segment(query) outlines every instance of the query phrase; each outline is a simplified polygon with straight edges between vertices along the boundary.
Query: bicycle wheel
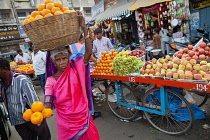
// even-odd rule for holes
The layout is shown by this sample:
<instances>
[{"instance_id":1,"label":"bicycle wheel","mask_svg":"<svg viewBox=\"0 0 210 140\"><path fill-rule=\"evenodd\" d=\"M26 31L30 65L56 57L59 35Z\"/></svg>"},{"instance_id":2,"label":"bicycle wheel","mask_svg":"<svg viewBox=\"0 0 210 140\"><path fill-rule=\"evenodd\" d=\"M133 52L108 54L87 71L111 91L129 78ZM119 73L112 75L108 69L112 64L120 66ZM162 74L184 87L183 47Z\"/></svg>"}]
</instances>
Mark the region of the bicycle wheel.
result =
<instances>
[{"instance_id":1,"label":"bicycle wheel","mask_svg":"<svg viewBox=\"0 0 210 140\"><path fill-rule=\"evenodd\" d=\"M196 101L196 103L198 106L199 107L203 106L206 102L208 98L208 93L204 92L194 91L189 91L189 92L194 100Z\"/></svg>"},{"instance_id":2,"label":"bicycle wheel","mask_svg":"<svg viewBox=\"0 0 210 140\"><path fill-rule=\"evenodd\" d=\"M117 102L116 88L114 84L115 83L112 83L107 87L106 92L106 97L108 105L112 112L118 117L122 119L131 121L137 118L138 112L138 110L134 109L129 107L123 106L118 103L120 102L134 105L138 105L138 100L134 94L130 87L123 83L121 83L119 82L117 87L118 89L119 98L119 102L118 101Z\"/></svg>"},{"instance_id":3,"label":"bicycle wheel","mask_svg":"<svg viewBox=\"0 0 210 140\"><path fill-rule=\"evenodd\" d=\"M7 121L7 117L6 115L5 117L6 113L3 107L0 105L0 135L2 140L9 140L9 138L11 135L11 130L9 126L8 119Z\"/></svg>"},{"instance_id":4,"label":"bicycle wheel","mask_svg":"<svg viewBox=\"0 0 210 140\"><path fill-rule=\"evenodd\" d=\"M188 131L192 125L194 116L193 113L192 109L190 105L184 97L178 93L170 89L165 88L165 94L169 96L168 97L165 101L169 103L167 104L166 102L166 111L165 115L160 115L152 113L149 113L144 111L144 115L146 118L150 123L154 127L160 131L164 132L165 133L175 135L184 133ZM149 108L154 110L161 111L160 96L160 89L158 88L154 88L146 92L143 98L143 105L145 108ZM182 106L184 102L185 106Z\"/></svg>"}]
</instances>

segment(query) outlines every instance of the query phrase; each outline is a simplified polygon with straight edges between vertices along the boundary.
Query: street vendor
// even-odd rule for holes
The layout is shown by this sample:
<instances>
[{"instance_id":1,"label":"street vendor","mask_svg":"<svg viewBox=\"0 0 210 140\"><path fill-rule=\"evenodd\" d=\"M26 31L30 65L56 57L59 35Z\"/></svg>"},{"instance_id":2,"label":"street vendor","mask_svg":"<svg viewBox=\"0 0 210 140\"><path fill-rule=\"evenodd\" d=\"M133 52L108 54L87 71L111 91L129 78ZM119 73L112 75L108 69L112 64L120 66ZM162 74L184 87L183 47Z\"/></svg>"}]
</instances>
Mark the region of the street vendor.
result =
<instances>
[{"instance_id":1,"label":"street vendor","mask_svg":"<svg viewBox=\"0 0 210 140\"><path fill-rule=\"evenodd\" d=\"M102 36L102 30L100 28L96 28L98 29L95 29L94 34L95 35L97 39L94 41L93 42L93 53L97 53L98 60L101 56L102 52L107 51L105 52L109 52L112 48L113 49L112 43L111 43L110 39Z\"/></svg>"},{"instance_id":2,"label":"street vendor","mask_svg":"<svg viewBox=\"0 0 210 140\"><path fill-rule=\"evenodd\" d=\"M31 59L31 57L26 53L22 53L24 52L20 49L18 49L17 52L18 54L15 58L16 63L19 65L26 64L26 63L30 63Z\"/></svg>"},{"instance_id":3,"label":"street vendor","mask_svg":"<svg viewBox=\"0 0 210 140\"><path fill-rule=\"evenodd\" d=\"M54 72L51 74L47 73L47 80L45 88L45 107L56 107L56 119L58 134L58 140L100 140L99 134L95 124L90 113L91 108L92 110L92 102L91 100L92 96L90 96L92 90L90 82L90 70L87 68L90 57L92 53L92 49L90 40L87 34L84 17L83 18L81 12L77 12L80 16L80 25L84 33L85 38L85 50L84 57L82 53L72 54L70 61L69 58L69 52L63 48L51 51L48 55L52 56L50 60L47 56L47 64L52 63L57 69L52 69L47 65L47 69L51 69L49 72Z\"/></svg>"},{"instance_id":4,"label":"street vendor","mask_svg":"<svg viewBox=\"0 0 210 140\"><path fill-rule=\"evenodd\" d=\"M160 49L161 47L161 39L159 34L158 33L158 29L154 28L156 29L153 29L153 49Z\"/></svg>"},{"instance_id":5,"label":"street vendor","mask_svg":"<svg viewBox=\"0 0 210 140\"><path fill-rule=\"evenodd\" d=\"M29 122L25 121L22 116L26 109L29 109L32 103L36 102L34 101L39 101L39 99L32 84L30 79L26 76L22 74L16 73L11 72L9 61L5 60L7 59L0 58L0 97L2 97L6 107L7 107L8 112L11 125L15 127L16 130L23 140L51 140L51 135L46 121L44 118L44 121L38 126Z\"/></svg>"}]
</instances>

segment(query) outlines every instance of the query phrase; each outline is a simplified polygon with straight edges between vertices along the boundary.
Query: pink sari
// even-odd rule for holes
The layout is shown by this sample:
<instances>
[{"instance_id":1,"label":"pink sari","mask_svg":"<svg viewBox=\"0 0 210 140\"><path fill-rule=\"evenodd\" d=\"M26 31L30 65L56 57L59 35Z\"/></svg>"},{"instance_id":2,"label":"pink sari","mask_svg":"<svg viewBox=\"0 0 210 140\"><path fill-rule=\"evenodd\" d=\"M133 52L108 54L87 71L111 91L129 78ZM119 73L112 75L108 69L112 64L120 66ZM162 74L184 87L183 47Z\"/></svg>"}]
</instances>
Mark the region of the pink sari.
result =
<instances>
[{"instance_id":1,"label":"pink sari","mask_svg":"<svg viewBox=\"0 0 210 140\"><path fill-rule=\"evenodd\" d=\"M54 105L56 109L56 119L58 134L58 139L61 140L100 140L99 136L98 131L94 123L91 115L89 115L88 102L86 91L86 69L82 57L77 57L76 59L70 60L70 63L66 69L56 82L53 76L48 77L47 80L45 90L46 96L54 96Z\"/></svg>"}]
</instances>

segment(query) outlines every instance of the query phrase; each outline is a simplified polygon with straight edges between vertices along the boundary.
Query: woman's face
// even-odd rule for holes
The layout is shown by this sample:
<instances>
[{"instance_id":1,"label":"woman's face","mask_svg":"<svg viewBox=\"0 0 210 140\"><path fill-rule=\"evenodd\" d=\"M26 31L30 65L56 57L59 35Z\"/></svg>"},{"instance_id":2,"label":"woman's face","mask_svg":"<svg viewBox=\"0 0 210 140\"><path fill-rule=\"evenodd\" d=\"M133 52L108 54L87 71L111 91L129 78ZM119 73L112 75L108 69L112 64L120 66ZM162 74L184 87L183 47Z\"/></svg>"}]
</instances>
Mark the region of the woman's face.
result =
<instances>
[{"instance_id":1,"label":"woman's face","mask_svg":"<svg viewBox=\"0 0 210 140\"><path fill-rule=\"evenodd\" d=\"M66 68L68 65L69 60L69 56L61 53L59 53L59 54L55 56L55 60L53 61L55 61L55 65L59 71L64 72Z\"/></svg>"}]
</instances>

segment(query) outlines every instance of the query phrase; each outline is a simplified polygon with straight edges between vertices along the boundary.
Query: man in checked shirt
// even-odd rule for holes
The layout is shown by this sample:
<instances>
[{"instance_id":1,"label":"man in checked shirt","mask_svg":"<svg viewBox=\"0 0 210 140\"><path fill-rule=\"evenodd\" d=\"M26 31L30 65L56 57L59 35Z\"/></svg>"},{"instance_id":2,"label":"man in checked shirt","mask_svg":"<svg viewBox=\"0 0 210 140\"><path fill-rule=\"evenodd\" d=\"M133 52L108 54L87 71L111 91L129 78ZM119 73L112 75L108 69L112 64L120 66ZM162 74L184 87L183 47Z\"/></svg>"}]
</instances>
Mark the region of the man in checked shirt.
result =
<instances>
[{"instance_id":1,"label":"man in checked shirt","mask_svg":"<svg viewBox=\"0 0 210 140\"><path fill-rule=\"evenodd\" d=\"M30 122L26 122L23 118L22 116L24 111L31 106L32 103L36 101L40 101L37 95L29 78L28 78L24 75L17 73L13 73L10 69L10 65L8 61L6 59L0 58L0 81L1 79L0 86L0 93L7 108L11 125L15 127L16 130L19 134L23 140L50 140L51 138L50 132L47 124L45 118L44 121L39 125L35 125Z\"/></svg>"}]
</instances>

